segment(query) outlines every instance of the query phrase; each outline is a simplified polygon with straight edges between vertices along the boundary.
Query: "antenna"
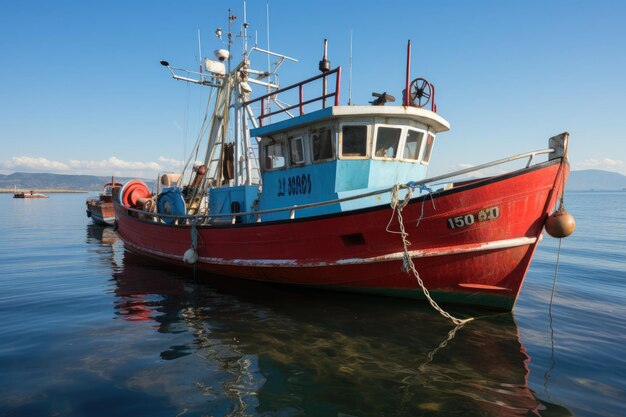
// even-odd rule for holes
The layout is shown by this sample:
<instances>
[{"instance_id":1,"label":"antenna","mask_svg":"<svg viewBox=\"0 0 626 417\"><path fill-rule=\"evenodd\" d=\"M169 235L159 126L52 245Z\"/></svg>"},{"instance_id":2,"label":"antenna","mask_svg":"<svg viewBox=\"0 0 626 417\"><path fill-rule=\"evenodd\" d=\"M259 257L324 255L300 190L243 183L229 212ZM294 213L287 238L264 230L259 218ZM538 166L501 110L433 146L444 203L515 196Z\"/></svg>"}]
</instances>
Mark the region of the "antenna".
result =
<instances>
[{"instance_id":1,"label":"antenna","mask_svg":"<svg viewBox=\"0 0 626 417\"><path fill-rule=\"evenodd\" d=\"M249 24L247 21L247 10L246 1L244 0L243 5L243 45L244 55L245 57L248 51L248 37L247 30L249 26Z\"/></svg>"},{"instance_id":2,"label":"antenna","mask_svg":"<svg viewBox=\"0 0 626 417\"><path fill-rule=\"evenodd\" d=\"M271 50L270 45L270 38L269 15L269 0L266 3L266 20L267 42L267 50L269 51ZM267 73L271 75L271 70L270 57L268 53L267 60ZM269 82L267 88L268 95L271 91L270 85L272 81L271 76L267 78ZM269 114L269 107L270 101L268 97L267 104L267 111ZM265 103L261 103L262 107Z\"/></svg>"},{"instance_id":3,"label":"antenna","mask_svg":"<svg viewBox=\"0 0 626 417\"><path fill-rule=\"evenodd\" d=\"M203 80L203 75L202 77L203 71L202 55L201 50L201 41L200 32L199 28L197 32L198 34L198 57L199 67L199 71L201 75L201 80Z\"/></svg>"},{"instance_id":4,"label":"antenna","mask_svg":"<svg viewBox=\"0 0 626 417\"><path fill-rule=\"evenodd\" d=\"M410 79L410 72L411 50L411 42L409 38L407 46L407 55L406 72L405 87L405 91L403 103L403 106L409 106L410 102L410 91L409 87Z\"/></svg>"},{"instance_id":5,"label":"antenna","mask_svg":"<svg viewBox=\"0 0 626 417\"><path fill-rule=\"evenodd\" d=\"M350 32L350 38L349 59L349 80L348 101L348 105L351 105L352 82L352 77L353 55L353 31L351 27Z\"/></svg>"},{"instance_id":6,"label":"antenna","mask_svg":"<svg viewBox=\"0 0 626 417\"><path fill-rule=\"evenodd\" d=\"M232 11L229 7L228 12L228 50L229 54L228 63L228 73L232 72L231 71L231 62L230 55L231 57L232 36L232 22L237 18L236 16L232 14Z\"/></svg>"},{"instance_id":7,"label":"antenna","mask_svg":"<svg viewBox=\"0 0 626 417\"><path fill-rule=\"evenodd\" d=\"M323 59L319 63L319 70L323 73L327 73L330 69L330 62L327 58L328 52L328 43L327 39L324 39L324 50ZM323 106L325 109L326 105L327 81L325 76L322 78L323 98Z\"/></svg>"}]
</instances>

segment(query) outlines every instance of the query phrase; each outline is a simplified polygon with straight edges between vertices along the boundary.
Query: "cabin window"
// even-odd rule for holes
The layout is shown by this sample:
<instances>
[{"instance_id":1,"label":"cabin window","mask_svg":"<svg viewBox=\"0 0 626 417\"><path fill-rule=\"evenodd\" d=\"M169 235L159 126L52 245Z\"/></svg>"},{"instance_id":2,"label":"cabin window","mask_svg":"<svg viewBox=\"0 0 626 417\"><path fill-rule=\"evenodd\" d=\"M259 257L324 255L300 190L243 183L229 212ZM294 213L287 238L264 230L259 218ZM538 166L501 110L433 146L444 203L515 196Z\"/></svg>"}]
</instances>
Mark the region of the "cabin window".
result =
<instances>
[{"instance_id":1,"label":"cabin window","mask_svg":"<svg viewBox=\"0 0 626 417\"><path fill-rule=\"evenodd\" d=\"M398 128L380 127L377 130L375 153L375 157L390 158L395 158L397 152L402 129Z\"/></svg>"},{"instance_id":2,"label":"cabin window","mask_svg":"<svg viewBox=\"0 0 626 417\"><path fill-rule=\"evenodd\" d=\"M265 153L265 169L276 169L281 168L285 166L285 160L284 145L281 141L277 143L273 143L266 145L264 149Z\"/></svg>"},{"instance_id":3,"label":"cabin window","mask_svg":"<svg viewBox=\"0 0 626 417\"><path fill-rule=\"evenodd\" d=\"M402 159L414 160L418 160L424 134L424 133L413 130L408 130L403 152Z\"/></svg>"},{"instance_id":4,"label":"cabin window","mask_svg":"<svg viewBox=\"0 0 626 417\"><path fill-rule=\"evenodd\" d=\"M311 139L312 153L313 161L315 162L333 159L334 155L333 142L330 128L325 127L323 128L316 129L311 132Z\"/></svg>"},{"instance_id":5,"label":"cabin window","mask_svg":"<svg viewBox=\"0 0 626 417\"><path fill-rule=\"evenodd\" d=\"M367 157L367 125L344 125L342 128L342 141L341 156L346 157Z\"/></svg>"},{"instance_id":6,"label":"cabin window","mask_svg":"<svg viewBox=\"0 0 626 417\"><path fill-rule=\"evenodd\" d=\"M292 166L297 165L301 165L305 163L304 151L303 138L301 137L297 137L293 138L290 138L289 144L290 148L290 160Z\"/></svg>"},{"instance_id":7,"label":"cabin window","mask_svg":"<svg viewBox=\"0 0 626 417\"><path fill-rule=\"evenodd\" d=\"M426 146L424 154L422 161L424 164L428 164L432 153L432 149L434 144L434 139L436 138L432 135L428 133L427 139Z\"/></svg>"}]
</instances>

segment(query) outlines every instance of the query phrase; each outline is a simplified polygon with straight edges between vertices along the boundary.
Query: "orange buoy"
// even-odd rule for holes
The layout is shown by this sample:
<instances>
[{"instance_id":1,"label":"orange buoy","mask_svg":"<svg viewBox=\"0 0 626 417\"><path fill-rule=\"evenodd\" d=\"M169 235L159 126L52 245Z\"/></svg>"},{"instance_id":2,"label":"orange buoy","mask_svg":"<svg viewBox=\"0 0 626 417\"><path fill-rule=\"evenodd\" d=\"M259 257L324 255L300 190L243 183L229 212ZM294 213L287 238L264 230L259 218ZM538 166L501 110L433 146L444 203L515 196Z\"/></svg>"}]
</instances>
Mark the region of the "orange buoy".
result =
<instances>
[{"instance_id":1,"label":"orange buoy","mask_svg":"<svg viewBox=\"0 0 626 417\"><path fill-rule=\"evenodd\" d=\"M147 198L151 197L151 193L147 186L143 181L137 180L131 180L124 185L121 191L120 196L120 200L122 204L127 207L138 208L138 203L140 199Z\"/></svg>"},{"instance_id":2,"label":"orange buoy","mask_svg":"<svg viewBox=\"0 0 626 417\"><path fill-rule=\"evenodd\" d=\"M576 224L573 216L567 212L563 209L559 209L550 215L546 220L545 225L545 229L548 234L553 237L558 238L562 238L567 237L573 233L575 229Z\"/></svg>"}]
</instances>

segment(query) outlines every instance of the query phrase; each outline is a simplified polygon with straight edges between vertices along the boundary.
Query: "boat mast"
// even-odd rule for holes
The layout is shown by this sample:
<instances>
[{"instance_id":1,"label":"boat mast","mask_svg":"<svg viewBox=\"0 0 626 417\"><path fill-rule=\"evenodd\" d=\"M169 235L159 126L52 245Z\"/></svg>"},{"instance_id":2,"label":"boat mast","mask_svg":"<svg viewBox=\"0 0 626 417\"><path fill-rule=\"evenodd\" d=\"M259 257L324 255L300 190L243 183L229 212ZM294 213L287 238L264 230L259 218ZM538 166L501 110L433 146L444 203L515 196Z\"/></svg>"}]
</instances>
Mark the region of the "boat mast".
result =
<instances>
[{"instance_id":1,"label":"boat mast","mask_svg":"<svg viewBox=\"0 0 626 417\"><path fill-rule=\"evenodd\" d=\"M258 159L249 134L249 126L259 127L254 112L248 103L252 90L251 85L258 85L270 92L279 89L277 71L286 59L297 63L298 60L285 55L261 49L256 44L249 48L247 13L246 2L244 1L244 16L241 28L237 34L232 32L233 21L238 18L228 8L228 33L225 41L227 49L219 49L214 52L220 63L205 58L198 72L170 66L168 61L160 61L166 67L174 79L214 88L216 92L213 103L210 120L205 119L199 135L206 137L206 149L203 162L206 172L195 186L194 200L200 200L206 192L206 188L216 187L260 184L261 178L252 171L259 171ZM250 68L250 54L255 51L267 55L268 67L266 71ZM242 38L243 58L237 65L231 65L231 51L236 37ZM222 28L216 28L215 33L217 38L222 39ZM232 154L226 155L227 144L233 144ZM202 49L198 30L198 52L200 57ZM271 68L270 63L271 56L279 59ZM261 106L270 106L269 101L265 101ZM191 161L191 157L183 170L183 174ZM271 98L281 107L275 98ZM231 157L233 163L231 168L230 163ZM225 177L233 181L225 181ZM197 141L196 152L199 145Z\"/></svg>"},{"instance_id":2,"label":"boat mast","mask_svg":"<svg viewBox=\"0 0 626 417\"><path fill-rule=\"evenodd\" d=\"M241 116L241 129L243 141L242 145L244 156L243 162L245 165L245 178L244 185L251 185L252 182L251 177L250 144L249 131L247 121L247 117L244 111L242 111L242 101L246 99L243 94L243 90L239 92L241 99L237 101L238 107L237 105L238 121ZM249 67L248 52L248 29L249 25L247 21L247 10L246 1L244 0L243 5L243 51L244 61L246 66L245 70ZM247 72L242 72L242 74L247 76ZM238 159L235 164L239 167ZM240 91L244 85L240 84ZM239 176L236 176L236 181L238 181Z\"/></svg>"}]
</instances>

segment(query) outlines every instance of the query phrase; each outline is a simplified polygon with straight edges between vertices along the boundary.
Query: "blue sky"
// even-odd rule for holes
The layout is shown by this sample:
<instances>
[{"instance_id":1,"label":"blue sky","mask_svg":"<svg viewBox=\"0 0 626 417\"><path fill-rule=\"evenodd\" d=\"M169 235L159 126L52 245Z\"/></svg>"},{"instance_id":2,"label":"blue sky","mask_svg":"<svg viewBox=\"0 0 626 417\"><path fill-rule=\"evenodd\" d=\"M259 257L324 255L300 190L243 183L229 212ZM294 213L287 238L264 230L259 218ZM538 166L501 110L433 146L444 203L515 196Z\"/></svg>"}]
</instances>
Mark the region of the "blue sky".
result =
<instances>
[{"instance_id":1,"label":"blue sky","mask_svg":"<svg viewBox=\"0 0 626 417\"><path fill-rule=\"evenodd\" d=\"M353 39L352 104L367 104L373 91L386 91L400 99L404 81L406 41L413 42L412 75L424 77L436 85L439 113L451 122L452 131L439 135L431 168L432 175L547 146L547 137L568 130L571 134L570 160L573 169L604 169L626 174L626 10L626 1L533 1L476 0L400 1L337 1L251 0L247 2L252 44L256 36L260 48L267 48L266 11L269 4L271 50L299 59L298 63L284 63L280 79L283 86L316 74L324 37L329 39L329 57L333 66L341 65L344 70L342 97L347 102L350 32ZM207 92L171 79L159 61L166 58L173 65L192 69L197 67L197 30L201 31L203 56L211 56L214 49L224 46L212 35L216 27L225 27L229 6L242 24L242 1L34 1L0 2L0 174L21 171L152 177L156 172L172 169L191 145ZM255 66L265 68L264 59Z\"/></svg>"}]
</instances>

